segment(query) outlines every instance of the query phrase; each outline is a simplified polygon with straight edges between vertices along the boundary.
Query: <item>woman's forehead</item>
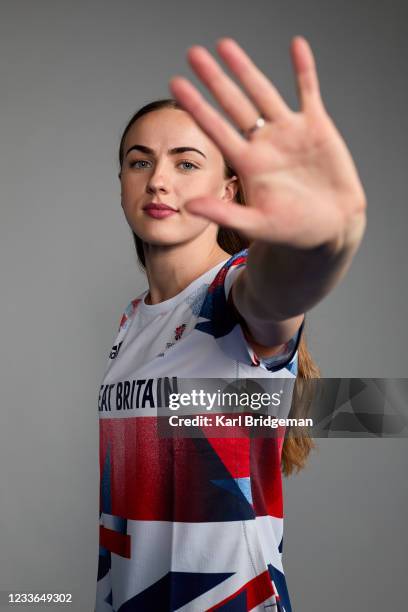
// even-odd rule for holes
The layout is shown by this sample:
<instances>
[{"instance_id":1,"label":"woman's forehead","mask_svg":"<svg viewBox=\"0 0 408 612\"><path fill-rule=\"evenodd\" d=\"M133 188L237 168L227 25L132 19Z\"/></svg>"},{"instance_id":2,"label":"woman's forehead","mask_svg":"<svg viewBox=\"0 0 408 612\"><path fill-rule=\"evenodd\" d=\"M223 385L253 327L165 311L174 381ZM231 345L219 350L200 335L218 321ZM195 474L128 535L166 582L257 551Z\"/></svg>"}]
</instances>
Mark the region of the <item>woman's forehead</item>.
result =
<instances>
[{"instance_id":1,"label":"woman's forehead","mask_svg":"<svg viewBox=\"0 0 408 612\"><path fill-rule=\"evenodd\" d=\"M194 146L205 150L206 155L210 154L217 156L221 154L216 146L211 140L201 129L190 115L185 111L177 109L159 109L146 114L136 121L130 129L126 137L126 145L131 146L135 144L140 144L154 148L163 146L174 147Z\"/></svg>"}]
</instances>

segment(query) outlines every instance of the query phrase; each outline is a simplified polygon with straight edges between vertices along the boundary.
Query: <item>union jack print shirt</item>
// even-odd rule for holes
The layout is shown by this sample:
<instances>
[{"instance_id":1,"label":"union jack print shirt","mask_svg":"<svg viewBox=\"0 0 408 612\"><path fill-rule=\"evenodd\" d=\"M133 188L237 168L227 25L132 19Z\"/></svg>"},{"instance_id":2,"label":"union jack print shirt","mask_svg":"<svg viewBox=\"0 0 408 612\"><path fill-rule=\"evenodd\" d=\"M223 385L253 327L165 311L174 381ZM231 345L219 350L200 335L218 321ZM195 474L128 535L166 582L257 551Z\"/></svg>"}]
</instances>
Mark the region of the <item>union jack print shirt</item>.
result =
<instances>
[{"instance_id":1,"label":"union jack print shirt","mask_svg":"<svg viewBox=\"0 0 408 612\"><path fill-rule=\"evenodd\" d=\"M292 612L282 562L283 536L283 517L281 463L282 437L227 437L166 438L157 434L157 408L165 381L186 378L295 378L297 373L297 351L303 325L278 355L266 359L258 357L246 341L241 325L229 306L228 299L233 280L245 264L248 252L244 249L208 271L171 299L152 305L145 304L146 291L130 301L121 317L118 332L110 351L98 398L100 433L100 475L99 556L95 612L159 612L250 611Z\"/></svg>"}]
</instances>

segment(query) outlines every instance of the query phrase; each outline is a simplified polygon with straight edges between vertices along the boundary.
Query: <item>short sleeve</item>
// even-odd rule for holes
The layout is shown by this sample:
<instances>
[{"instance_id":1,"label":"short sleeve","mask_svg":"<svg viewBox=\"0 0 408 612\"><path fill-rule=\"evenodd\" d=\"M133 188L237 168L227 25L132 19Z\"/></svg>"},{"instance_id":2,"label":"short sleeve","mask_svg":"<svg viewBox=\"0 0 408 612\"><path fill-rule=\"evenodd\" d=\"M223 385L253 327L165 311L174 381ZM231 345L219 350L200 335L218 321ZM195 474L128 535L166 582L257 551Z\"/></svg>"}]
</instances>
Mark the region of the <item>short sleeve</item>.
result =
<instances>
[{"instance_id":1,"label":"short sleeve","mask_svg":"<svg viewBox=\"0 0 408 612\"><path fill-rule=\"evenodd\" d=\"M301 325L295 333L292 338L289 339L278 353L269 357L259 357L255 352L246 339L239 321L240 334L241 340L251 360L252 366L258 366L273 372L286 368L294 374L297 374L297 354L306 319L304 318ZM225 275L224 284L225 296L227 303L232 285L237 276L246 265L246 257L243 257L238 264L230 267Z\"/></svg>"}]
</instances>

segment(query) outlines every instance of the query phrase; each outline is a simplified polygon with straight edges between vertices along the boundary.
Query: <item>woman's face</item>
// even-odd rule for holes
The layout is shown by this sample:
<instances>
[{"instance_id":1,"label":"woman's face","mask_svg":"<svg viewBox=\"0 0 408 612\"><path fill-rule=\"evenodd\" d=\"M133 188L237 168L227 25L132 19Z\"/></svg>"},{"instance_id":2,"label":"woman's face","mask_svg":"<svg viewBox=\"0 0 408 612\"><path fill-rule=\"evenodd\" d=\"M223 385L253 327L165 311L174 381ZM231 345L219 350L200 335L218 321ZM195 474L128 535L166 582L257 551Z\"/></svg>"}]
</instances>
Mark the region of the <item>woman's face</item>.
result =
<instances>
[{"instance_id":1,"label":"woman's face","mask_svg":"<svg viewBox=\"0 0 408 612\"><path fill-rule=\"evenodd\" d=\"M218 227L212 222L186 212L185 203L190 199L205 195L227 200L233 199L236 188L235 179L224 179L224 160L219 150L186 112L178 109L164 108L146 114L136 121L127 134L124 145L124 157L121 172L121 202L127 221L132 229L144 242L157 245L174 245L193 240L204 232L210 242L215 243ZM147 204L162 203L171 207L174 211L169 214L146 209Z\"/></svg>"}]
</instances>

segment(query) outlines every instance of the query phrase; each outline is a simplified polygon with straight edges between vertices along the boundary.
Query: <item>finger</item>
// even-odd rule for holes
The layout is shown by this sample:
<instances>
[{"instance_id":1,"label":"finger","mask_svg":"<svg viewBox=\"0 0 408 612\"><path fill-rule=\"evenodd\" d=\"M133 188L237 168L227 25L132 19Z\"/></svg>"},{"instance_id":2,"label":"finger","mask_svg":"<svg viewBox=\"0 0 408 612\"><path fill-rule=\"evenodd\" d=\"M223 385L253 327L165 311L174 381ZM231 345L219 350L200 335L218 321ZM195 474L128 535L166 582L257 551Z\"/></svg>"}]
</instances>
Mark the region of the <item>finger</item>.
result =
<instances>
[{"instance_id":1,"label":"finger","mask_svg":"<svg viewBox=\"0 0 408 612\"><path fill-rule=\"evenodd\" d=\"M217 101L235 123L241 130L245 130L254 124L259 116L259 112L254 105L237 85L221 68L208 51L204 47L194 46L189 49L188 58L190 64L194 71L200 79L207 87Z\"/></svg>"},{"instance_id":2,"label":"finger","mask_svg":"<svg viewBox=\"0 0 408 612\"><path fill-rule=\"evenodd\" d=\"M301 110L306 113L319 112L324 108L320 93L320 87L314 57L309 44L304 37L298 36L292 40L291 47L291 57L296 76L296 81Z\"/></svg>"},{"instance_id":3,"label":"finger","mask_svg":"<svg viewBox=\"0 0 408 612\"><path fill-rule=\"evenodd\" d=\"M241 233L250 239L259 240L277 244L293 244L295 239L299 240L299 233L293 219L305 213L300 206L290 210L280 202L276 202L276 211L273 215L269 214L265 215L265 212L257 208L209 197L201 197L186 202L185 209L192 214L205 218L221 226L230 228Z\"/></svg>"},{"instance_id":4,"label":"finger","mask_svg":"<svg viewBox=\"0 0 408 612\"><path fill-rule=\"evenodd\" d=\"M273 84L259 68L254 63L236 41L230 38L224 38L219 40L217 47L217 51L232 73L236 75L248 94L257 106L264 118L271 120L277 120L281 118L287 118L292 112L283 99Z\"/></svg>"},{"instance_id":5,"label":"finger","mask_svg":"<svg viewBox=\"0 0 408 612\"><path fill-rule=\"evenodd\" d=\"M185 206L187 211L193 214L201 216L219 225L243 232L247 235L251 235L251 233L256 233L256 229L263 223L262 218L262 214L259 210L243 205L212 198L204 197L188 201Z\"/></svg>"},{"instance_id":6,"label":"finger","mask_svg":"<svg viewBox=\"0 0 408 612\"><path fill-rule=\"evenodd\" d=\"M191 114L198 124L207 134L211 138L221 151L238 169L240 160L248 144L248 142L209 104L192 84L186 79L182 77L173 77L170 81L170 89L172 94L187 111Z\"/></svg>"}]
</instances>

